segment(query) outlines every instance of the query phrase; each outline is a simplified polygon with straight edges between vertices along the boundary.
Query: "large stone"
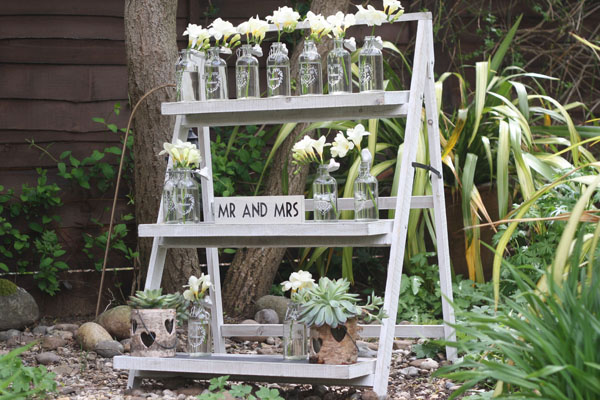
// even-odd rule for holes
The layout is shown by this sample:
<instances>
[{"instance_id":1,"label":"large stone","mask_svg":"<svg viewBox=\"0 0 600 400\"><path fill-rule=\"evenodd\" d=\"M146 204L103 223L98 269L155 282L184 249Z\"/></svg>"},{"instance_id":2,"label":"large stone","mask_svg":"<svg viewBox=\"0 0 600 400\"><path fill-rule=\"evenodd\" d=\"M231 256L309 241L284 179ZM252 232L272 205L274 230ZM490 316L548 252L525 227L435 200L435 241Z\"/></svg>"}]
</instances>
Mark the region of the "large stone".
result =
<instances>
[{"instance_id":1,"label":"large stone","mask_svg":"<svg viewBox=\"0 0 600 400\"><path fill-rule=\"evenodd\" d=\"M42 352L44 353L40 353L35 356L36 360L39 364L47 365L56 363L60 362L60 357L56 354L52 352Z\"/></svg>"},{"instance_id":2,"label":"large stone","mask_svg":"<svg viewBox=\"0 0 600 400\"><path fill-rule=\"evenodd\" d=\"M256 305L256 311L267 309L271 309L275 311L278 315L279 321L284 321L287 308L291 300L287 298L282 296L266 295L257 300Z\"/></svg>"},{"instance_id":3,"label":"large stone","mask_svg":"<svg viewBox=\"0 0 600 400\"><path fill-rule=\"evenodd\" d=\"M255 320L260 324L278 324L280 320L277 313L272 309L265 309L258 311L255 315L254 320Z\"/></svg>"},{"instance_id":4,"label":"large stone","mask_svg":"<svg viewBox=\"0 0 600 400\"><path fill-rule=\"evenodd\" d=\"M114 340L107 341L102 341L96 344L94 351L99 355L106 358L111 358L115 356L123 354L124 349L122 344Z\"/></svg>"},{"instance_id":5,"label":"large stone","mask_svg":"<svg viewBox=\"0 0 600 400\"><path fill-rule=\"evenodd\" d=\"M25 289L15 286L15 290L10 294L4 295L0 295L0 324L0 331L11 329L21 329L35 322L39 317L39 311L38 306L34 299ZM0 281L9 282L1 278Z\"/></svg>"},{"instance_id":6,"label":"large stone","mask_svg":"<svg viewBox=\"0 0 600 400\"><path fill-rule=\"evenodd\" d=\"M107 332L114 336L119 340L125 339L131 337L131 306L123 305L108 310L101 314L98 318L97 322L106 329Z\"/></svg>"},{"instance_id":7,"label":"large stone","mask_svg":"<svg viewBox=\"0 0 600 400\"><path fill-rule=\"evenodd\" d=\"M100 342L105 341L109 341L113 340L110 334L100 325L96 323L92 322L87 322L80 326L77 332L76 336L77 340L84 350L93 351L96 345Z\"/></svg>"},{"instance_id":8,"label":"large stone","mask_svg":"<svg viewBox=\"0 0 600 400\"><path fill-rule=\"evenodd\" d=\"M0 341L6 341L14 337L20 337L21 333L19 330L15 329L9 329L9 330L1 332L0 333Z\"/></svg>"}]
</instances>

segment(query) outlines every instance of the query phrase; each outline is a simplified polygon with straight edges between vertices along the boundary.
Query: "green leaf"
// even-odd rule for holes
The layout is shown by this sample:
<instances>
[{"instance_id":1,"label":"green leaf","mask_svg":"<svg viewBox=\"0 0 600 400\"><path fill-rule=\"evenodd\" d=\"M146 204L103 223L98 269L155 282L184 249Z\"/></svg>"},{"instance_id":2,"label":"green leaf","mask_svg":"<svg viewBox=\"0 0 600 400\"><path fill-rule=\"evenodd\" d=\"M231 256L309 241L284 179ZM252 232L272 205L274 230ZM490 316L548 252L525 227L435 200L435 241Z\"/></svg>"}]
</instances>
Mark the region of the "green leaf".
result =
<instances>
[{"instance_id":1,"label":"green leaf","mask_svg":"<svg viewBox=\"0 0 600 400\"><path fill-rule=\"evenodd\" d=\"M498 71L501 65L505 55L510 47L513 39L517 31L519 25L522 19L523 15L520 15L515 23L511 28L501 43L491 60L490 65L490 74L494 71Z\"/></svg>"},{"instance_id":2,"label":"green leaf","mask_svg":"<svg viewBox=\"0 0 600 400\"><path fill-rule=\"evenodd\" d=\"M6 272L9 272L9 270L8 266L4 263L0 262L0 270L2 270Z\"/></svg>"}]
</instances>

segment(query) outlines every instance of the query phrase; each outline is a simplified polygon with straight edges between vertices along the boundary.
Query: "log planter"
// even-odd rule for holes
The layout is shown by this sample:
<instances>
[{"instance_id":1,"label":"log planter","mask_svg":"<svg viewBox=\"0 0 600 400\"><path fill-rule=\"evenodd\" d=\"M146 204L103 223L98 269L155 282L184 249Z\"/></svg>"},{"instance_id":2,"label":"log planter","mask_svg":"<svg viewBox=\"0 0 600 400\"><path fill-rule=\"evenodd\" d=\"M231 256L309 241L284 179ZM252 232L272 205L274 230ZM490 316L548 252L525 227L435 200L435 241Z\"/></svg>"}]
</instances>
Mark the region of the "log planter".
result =
<instances>
[{"instance_id":1,"label":"log planter","mask_svg":"<svg viewBox=\"0 0 600 400\"><path fill-rule=\"evenodd\" d=\"M357 342L359 329L356 318L347 319L346 325L340 325L336 328L332 328L326 324L319 327L312 326L310 330L310 346L309 363L341 365L353 364L357 362L358 354Z\"/></svg>"},{"instance_id":2,"label":"log planter","mask_svg":"<svg viewBox=\"0 0 600 400\"><path fill-rule=\"evenodd\" d=\"M139 357L174 357L176 353L177 342L176 331L176 326L177 322L175 309L133 309L131 312L131 355Z\"/></svg>"}]
</instances>

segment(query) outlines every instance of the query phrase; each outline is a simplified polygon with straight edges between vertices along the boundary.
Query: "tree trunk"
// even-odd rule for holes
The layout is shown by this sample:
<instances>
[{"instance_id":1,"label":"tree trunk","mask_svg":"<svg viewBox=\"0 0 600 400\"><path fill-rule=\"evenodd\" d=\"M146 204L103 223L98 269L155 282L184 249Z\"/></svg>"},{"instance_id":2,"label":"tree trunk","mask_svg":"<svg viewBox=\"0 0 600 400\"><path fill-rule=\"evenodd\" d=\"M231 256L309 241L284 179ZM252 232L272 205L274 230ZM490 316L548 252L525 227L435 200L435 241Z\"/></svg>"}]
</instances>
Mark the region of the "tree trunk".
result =
<instances>
[{"instance_id":1,"label":"tree trunk","mask_svg":"<svg viewBox=\"0 0 600 400\"><path fill-rule=\"evenodd\" d=\"M125 41L127 56L128 80L128 91L132 107L147 92L158 86L175 82L174 69L177 55L176 34L176 20L177 0L125 0ZM133 151L134 155L135 207L136 220L138 224L156 223L166 168L165 158L157 156L164 142L171 141L174 124L174 117L161 115L160 102L173 101L173 91L169 88L157 91L144 100L137 110L133 125L134 138ZM195 249L170 249L167 254L162 285L166 292L178 291L191 274L198 273L198 259ZM145 275L152 245L152 239L139 238L139 247L141 272Z\"/></svg>"},{"instance_id":2,"label":"tree trunk","mask_svg":"<svg viewBox=\"0 0 600 400\"><path fill-rule=\"evenodd\" d=\"M249 316L253 313L255 301L268 293L285 252L285 248L254 248L238 250L226 275L223 291L223 307L229 316ZM302 168L299 173L295 174L298 167L292 163L292 156L291 149L297 140L300 132L306 128L307 124L299 124L282 144L274 156L271 168L265 184L265 195L300 194L304 193L308 171L307 167ZM315 13L326 16L334 14L338 11L347 12L350 4L349 0L312 0L311 10ZM295 48L290 60L292 77L298 77L298 59L303 47L303 40ZM325 55L330 46L330 40L317 46L323 60L323 67L326 67ZM281 178L287 164L288 193L283 193L282 180Z\"/></svg>"}]
</instances>

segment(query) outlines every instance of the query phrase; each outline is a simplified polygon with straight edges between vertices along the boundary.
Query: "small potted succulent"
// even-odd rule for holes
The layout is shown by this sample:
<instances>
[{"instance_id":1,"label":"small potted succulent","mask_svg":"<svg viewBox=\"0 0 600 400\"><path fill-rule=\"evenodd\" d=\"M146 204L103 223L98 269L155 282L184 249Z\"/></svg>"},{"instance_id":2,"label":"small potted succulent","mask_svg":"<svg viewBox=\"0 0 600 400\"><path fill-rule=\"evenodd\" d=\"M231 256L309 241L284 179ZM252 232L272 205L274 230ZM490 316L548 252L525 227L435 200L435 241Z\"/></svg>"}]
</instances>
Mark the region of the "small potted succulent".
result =
<instances>
[{"instance_id":1,"label":"small potted succulent","mask_svg":"<svg viewBox=\"0 0 600 400\"><path fill-rule=\"evenodd\" d=\"M132 308L131 315L131 355L149 357L175 357L177 340L176 336L177 308L181 306L184 301L180 293L162 295L162 288L153 290L137 291L135 295L130 297L129 304Z\"/></svg>"},{"instance_id":2,"label":"small potted succulent","mask_svg":"<svg viewBox=\"0 0 600 400\"><path fill-rule=\"evenodd\" d=\"M358 350L356 343L358 336L358 317L363 317L366 322L376 319L380 320L385 317L385 313L380 307L383 303L382 298L374 295L369 296L365 305L358 305L359 298L357 294L349 293L350 283L345 279L331 280L323 276L316 285L305 289L295 295L302 304L302 311L300 315L300 320L310 327L310 349L309 362L323 364L351 364L357 362Z\"/></svg>"}]
</instances>

